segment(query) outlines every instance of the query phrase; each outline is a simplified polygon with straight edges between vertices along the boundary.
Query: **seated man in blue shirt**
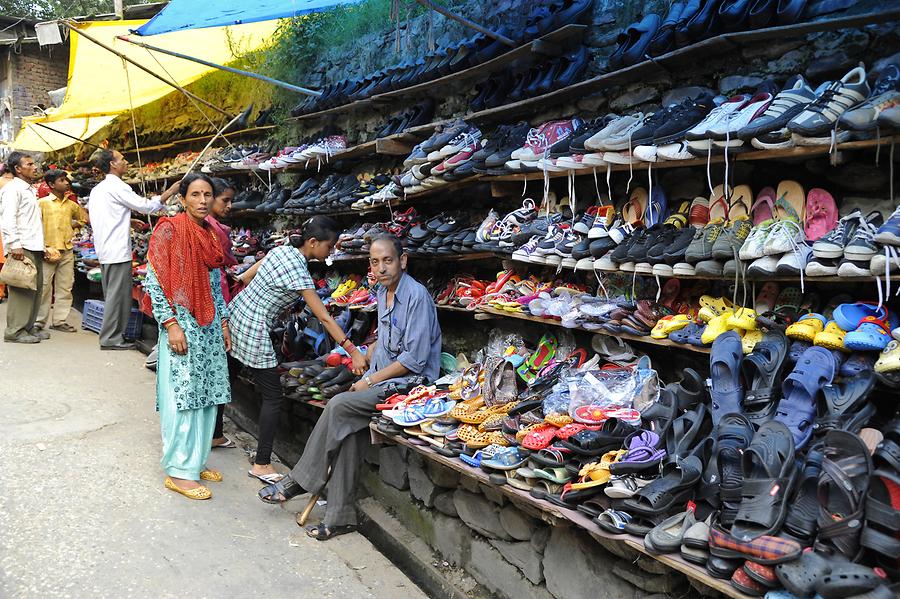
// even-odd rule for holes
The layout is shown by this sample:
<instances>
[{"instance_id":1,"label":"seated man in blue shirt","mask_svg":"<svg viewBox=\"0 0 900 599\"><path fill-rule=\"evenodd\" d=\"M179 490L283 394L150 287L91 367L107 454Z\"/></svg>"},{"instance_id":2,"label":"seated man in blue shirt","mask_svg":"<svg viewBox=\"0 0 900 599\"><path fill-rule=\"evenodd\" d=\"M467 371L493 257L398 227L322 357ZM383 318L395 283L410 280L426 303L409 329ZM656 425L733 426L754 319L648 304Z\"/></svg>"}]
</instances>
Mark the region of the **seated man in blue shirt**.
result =
<instances>
[{"instance_id":1,"label":"seated man in blue shirt","mask_svg":"<svg viewBox=\"0 0 900 599\"><path fill-rule=\"evenodd\" d=\"M346 392L337 395L329 401L311 434L301 458L287 477L260 490L259 498L268 503L281 503L308 491L318 496L327 490L327 505L325 518L321 524L307 529L308 535L321 541L356 529L355 491L358 483L358 471L369 442L369 424L375 408L391 384L404 385L429 383L439 376L442 337L433 301L426 288L406 273L407 256L396 238L386 235L372 240L370 252L370 266L381 287L378 292L378 339L367 355L371 365L365 375Z\"/></svg>"}]
</instances>

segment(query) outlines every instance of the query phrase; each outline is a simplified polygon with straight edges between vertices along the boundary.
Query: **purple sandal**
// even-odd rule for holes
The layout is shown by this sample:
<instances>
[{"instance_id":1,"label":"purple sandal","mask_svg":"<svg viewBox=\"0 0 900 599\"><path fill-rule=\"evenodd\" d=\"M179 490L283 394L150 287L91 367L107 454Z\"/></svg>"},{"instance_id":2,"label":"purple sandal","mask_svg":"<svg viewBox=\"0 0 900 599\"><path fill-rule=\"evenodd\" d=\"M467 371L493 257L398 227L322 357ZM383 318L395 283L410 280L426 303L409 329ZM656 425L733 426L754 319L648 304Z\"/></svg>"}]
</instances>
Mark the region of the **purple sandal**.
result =
<instances>
[{"instance_id":1,"label":"purple sandal","mask_svg":"<svg viewBox=\"0 0 900 599\"><path fill-rule=\"evenodd\" d=\"M647 470L657 468L666 455L666 450L659 447L661 441L658 434L650 431L641 430L634 433L626 440L625 444L628 448L627 452L617 461L611 464L609 469L611 474L618 475L641 472Z\"/></svg>"}]
</instances>

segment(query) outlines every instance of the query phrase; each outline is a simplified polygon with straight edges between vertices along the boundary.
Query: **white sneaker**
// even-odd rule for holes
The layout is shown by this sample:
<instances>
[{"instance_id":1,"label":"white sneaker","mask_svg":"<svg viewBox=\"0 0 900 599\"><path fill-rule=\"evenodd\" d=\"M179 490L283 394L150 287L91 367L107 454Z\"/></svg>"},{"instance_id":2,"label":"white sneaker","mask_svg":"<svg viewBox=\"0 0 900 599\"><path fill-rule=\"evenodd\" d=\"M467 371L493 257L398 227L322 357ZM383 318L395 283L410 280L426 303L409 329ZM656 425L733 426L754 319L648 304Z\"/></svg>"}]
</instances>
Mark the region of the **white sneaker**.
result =
<instances>
[{"instance_id":1,"label":"white sneaker","mask_svg":"<svg viewBox=\"0 0 900 599\"><path fill-rule=\"evenodd\" d=\"M841 262L838 268L837 275L843 277L867 277L871 276L871 270L870 268L871 260L867 261L855 261L845 258Z\"/></svg>"},{"instance_id":2,"label":"white sneaker","mask_svg":"<svg viewBox=\"0 0 900 599\"><path fill-rule=\"evenodd\" d=\"M637 113L628 117L622 117L621 121L624 126L612 132L602 139L600 143L588 146L588 142L594 138L590 138L585 143L586 149L612 151L627 150L634 145L631 142L631 137L633 133L642 127L645 115L641 113ZM619 119L608 126L611 127L619 123Z\"/></svg>"},{"instance_id":3,"label":"white sneaker","mask_svg":"<svg viewBox=\"0 0 900 599\"><path fill-rule=\"evenodd\" d=\"M589 138L584 143L585 150L604 151L608 149L605 143L606 139L613 135L617 135L625 129L631 126L636 122L641 122L643 119L643 113L634 113L636 114L622 116L611 120L605 127Z\"/></svg>"},{"instance_id":4,"label":"white sneaker","mask_svg":"<svg viewBox=\"0 0 900 599\"><path fill-rule=\"evenodd\" d=\"M770 276L776 274L776 270L779 262L780 256L767 255L753 261L749 266L747 270L748 274L756 276Z\"/></svg>"},{"instance_id":5,"label":"white sneaker","mask_svg":"<svg viewBox=\"0 0 900 599\"><path fill-rule=\"evenodd\" d=\"M763 257L766 238L768 236L775 221L769 220L755 226L740 248L738 256L740 260L754 260Z\"/></svg>"},{"instance_id":6,"label":"white sneaker","mask_svg":"<svg viewBox=\"0 0 900 599\"><path fill-rule=\"evenodd\" d=\"M805 270L805 274L812 277L829 276L836 276L838 273L839 260L836 258L819 258L814 256L807 264Z\"/></svg>"},{"instance_id":7,"label":"white sneaker","mask_svg":"<svg viewBox=\"0 0 900 599\"><path fill-rule=\"evenodd\" d=\"M674 272L673 266L666 263L661 263L652 266L652 274L658 276L673 276Z\"/></svg>"},{"instance_id":8,"label":"white sneaker","mask_svg":"<svg viewBox=\"0 0 900 599\"><path fill-rule=\"evenodd\" d=\"M651 145L643 145L637 146L632 150L632 155L636 158L645 162L658 162L660 159L658 155L658 151L657 146Z\"/></svg>"},{"instance_id":9,"label":"white sneaker","mask_svg":"<svg viewBox=\"0 0 900 599\"><path fill-rule=\"evenodd\" d=\"M801 225L796 221L789 219L777 221L772 227L766 239L764 246L764 254L768 256L779 255L787 252L798 247L804 240L804 233Z\"/></svg>"},{"instance_id":10,"label":"white sneaker","mask_svg":"<svg viewBox=\"0 0 900 599\"><path fill-rule=\"evenodd\" d=\"M686 160L695 158L695 156L688 151L688 141L681 141L679 142L663 145L657 147L657 155L659 159L668 160Z\"/></svg>"},{"instance_id":11,"label":"white sneaker","mask_svg":"<svg viewBox=\"0 0 900 599\"><path fill-rule=\"evenodd\" d=\"M593 267L595 271L614 272L618 270L618 265L611 260L610 257L612 250L606 254L602 257L594 261L594 265Z\"/></svg>"},{"instance_id":12,"label":"white sneaker","mask_svg":"<svg viewBox=\"0 0 900 599\"><path fill-rule=\"evenodd\" d=\"M575 270L584 271L590 271L594 269L595 258L591 257L586 257L588 258L583 258L577 261L575 265Z\"/></svg>"},{"instance_id":13,"label":"white sneaker","mask_svg":"<svg viewBox=\"0 0 900 599\"><path fill-rule=\"evenodd\" d=\"M750 97L746 95L738 95L727 100L714 109L701 121L685 133L685 139L689 142L689 147L693 150L698 150L707 151L710 146L710 136L709 131L724 121L725 123L729 119L731 114L740 110Z\"/></svg>"},{"instance_id":14,"label":"white sneaker","mask_svg":"<svg viewBox=\"0 0 900 599\"><path fill-rule=\"evenodd\" d=\"M605 152L599 152L597 153L591 153L583 155L581 161L582 165L591 167L602 166L606 166L607 163L603 159Z\"/></svg>"},{"instance_id":15,"label":"white sneaker","mask_svg":"<svg viewBox=\"0 0 900 599\"><path fill-rule=\"evenodd\" d=\"M780 275L798 275L805 270L813 255L811 247L804 242L800 244L797 248L784 254L779 260L776 266L776 273Z\"/></svg>"},{"instance_id":16,"label":"white sneaker","mask_svg":"<svg viewBox=\"0 0 900 599\"><path fill-rule=\"evenodd\" d=\"M605 163L626 165L631 164L637 164L641 162L640 159L636 158L633 154L626 150L622 151L611 152L606 152L603 154Z\"/></svg>"},{"instance_id":17,"label":"white sneaker","mask_svg":"<svg viewBox=\"0 0 900 599\"><path fill-rule=\"evenodd\" d=\"M676 263L672 268L672 274L675 276L694 276L696 273L694 265L686 262L682 262L680 263Z\"/></svg>"},{"instance_id":18,"label":"white sneaker","mask_svg":"<svg viewBox=\"0 0 900 599\"><path fill-rule=\"evenodd\" d=\"M715 145L720 148L741 146L744 142L737 138L737 132L744 127L752 120L763 114L772 101L773 97L770 93L758 93L749 99L736 111L730 113L716 123L706 133L715 141Z\"/></svg>"}]
</instances>

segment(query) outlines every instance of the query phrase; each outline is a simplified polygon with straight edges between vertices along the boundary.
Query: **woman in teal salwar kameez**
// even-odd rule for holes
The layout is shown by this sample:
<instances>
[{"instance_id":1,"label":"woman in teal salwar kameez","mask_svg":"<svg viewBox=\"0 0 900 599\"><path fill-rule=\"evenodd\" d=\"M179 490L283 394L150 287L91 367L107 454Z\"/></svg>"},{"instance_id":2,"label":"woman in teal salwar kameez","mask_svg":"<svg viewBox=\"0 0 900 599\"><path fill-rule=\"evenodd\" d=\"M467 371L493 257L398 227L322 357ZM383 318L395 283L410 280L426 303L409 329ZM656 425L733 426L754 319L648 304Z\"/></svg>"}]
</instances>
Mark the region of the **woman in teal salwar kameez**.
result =
<instances>
[{"instance_id":1,"label":"woman in teal salwar kameez","mask_svg":"<svg viewBox=\"0 0 900 599\"><path fill-rule=\"evenodd\" d=\"M212 493L200 481L222 481L221 473L207 468L206 461L210 451L218 405L231 401L226 352L230 349L227 308L222 294L220 269L224 267L224 258L218 239L205 221L213 198L212 181L205 175L192 173L186 176L179 187L186 211L173 218L161 219L150 240L147 275L144 284L155 318L160 325L157 373L157 409L160 415L163 454L161 464L166 473L165 487L192 499L209 499Z\"/></svg>"}]
</instances>

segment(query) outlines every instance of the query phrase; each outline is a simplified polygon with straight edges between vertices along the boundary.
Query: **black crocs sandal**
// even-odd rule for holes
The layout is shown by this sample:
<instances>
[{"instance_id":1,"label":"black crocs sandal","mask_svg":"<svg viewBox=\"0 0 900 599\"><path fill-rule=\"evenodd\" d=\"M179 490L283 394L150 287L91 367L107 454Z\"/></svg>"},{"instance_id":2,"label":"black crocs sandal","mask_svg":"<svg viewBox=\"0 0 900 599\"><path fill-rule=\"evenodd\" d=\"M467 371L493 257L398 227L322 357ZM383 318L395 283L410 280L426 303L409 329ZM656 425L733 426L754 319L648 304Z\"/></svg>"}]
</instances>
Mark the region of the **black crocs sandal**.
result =
<instances>
[{"instance_id":1,"label":"black crocs sandal","mask_svg":"<svg viewBox=\"0 0 900 599\"><path fill-rule=\"evenodd\" d=\"M814 422L816 434L823 434L830 430L844 430L848 432L857 433L875 413L875 406L866 401L876 382L875 374L871 371L866 371L852 377L844 379L842 383L833 383L823 386L822 393L827 413Z\"/></svg>"},{"instance_id":2,"label":"black crocs sandal","mask_svg":"<svg viewBox=\"0 0 900 599\"><path fill-rule=\"evenodd\" d=\"M289 476L284 476L282 479L275 483L266 486L258 491L258 496L260 500L268 504L279 505L307 492L307 491ZM281 494L285 499L279 500L273 499L277 494Z\"/></svg>"},{"instance_id":3,"label":"black crocs sandal","mask_svg":"<svg viewBox=\"0 0 900 599\"><path fill-rule=\"evenodd\" d=\"M668 430L665 437L667 454L667 461L672 462L689 455L697 440L703 437L708 430L706 424L710 421L707 417L708 410L705 404L700 404L693 410L686 412L674 420Z\"/></svg>"},{"instance_id":4,"label":"black crocs sandal","mask_svg":"<svg viewBox=\"0 0 900 599\"><path fill-rule=\"evenodd\" d=\"M818 527L819 504L817 496L817 486L822 467L823 452L817 447L809 450L804 467L799 479L796 494L791 502L783 527L785 535L796 540L805 547L811 546L815 538Z\"/></svg>"},{"instance_id":5,"label":"black crocs sandal","mask_svg":"<svg viewBox=\"0 0 900 599\"><path fill-rule=\"evenodd\" d=\"M900 506L892 505L892 498L900 487L900 475L894 470L885 468L876 470L871 479L866 500L865 521L861 537L861 545L876 555L876 563L894 579L898 577L897 565L900 558L900 513Z\"/></svg>"},{"instance_id":6,"label":"black crocs sandal","mask_svg":"<svg viewBox=\"0 0 900 599\"><path fill-rule=\"evenodd\" d=\"M792 432L779 421L770 421L761 426L742 456L743 481L740 506L731 529L731 535L741 541L750 541L764 535L772 535L780 529L785 517L796 478L796 457Z\"/></svg>"},{"instance_id":7,"label":"black crocs sandal","mask_svg":"<svg viewBox=\"0 0 900 599\"><path fill-rule=\"evenodd\" d=\"M337 536L339 536L357 531L356 525L346 525L333 527L329 527L321 523L320 524L306 528L306 535L319 541L325 541Z\"/></svg>"},{"instance_id":8,"label":"black crocs sandal","mask_svg":"<svg viewBox=\"0 0 900 599\"><path fill-rule=\"evenodd\" d=\"M725 414L716 429L716 464L719 476L720 522L723 527L730 528L737 514L741 501L741 492L743 480L743 474L741 458L743 450L747 448L753 439L754 429L752 425L745 416L738 414Z\"/></svg>"},{"instance_id":9,"label":"black crocs sandal","mask_svg":"<svg viewBox=\"0 0 900 599\"><path fill-rule=\"evenodd\" d=\"M641 411L641 418L649 427L652 431L657 433L664 440L669 428L677 417L678 413L678 400L674 392L667 387L660 389L658 399L647 408Z\"/></svg>"},{"instance_id":10,"label":"black crocs sandal","mask_svg":"<svg viewBox=\"0 0 900 599\"><path fill-rule=\"evenodd\" d=\"M676 462L671 462L663 467L663 476L651 482L622 503L624 509L633 515L652 517L663 516L675 506L683 503L692 496L693 487L701 477L703 465L696 456L690 456Z\"/></svg>"},{"instance_id":11,"label":"black crocs sandal","mask_svg":"<svg viewBox=\"0 0 900 599\"><path fill-rule=\"evenodd\" d=\"M861 553L860 542L863 521L864 503L872 470L872 459L866 445L857 435L843 431L831 431L824 436L824 456L817 490L820 506L818 522L819 528L815 547L834 548L849 560L856 560Z\"/></svg>"},{"instance_id":12,"label":"black crocs sandal","mask_svg":"<svg viewBox=\"0 0 900 599\"><path fill-rule=\"evenodd\" d=\"M742 402L742 408L748 419L758 426L774 416L781 391L782 371L786 361L788 350L788 340L782 331L769 331L764 337L743 360L741 364L741 371L747 384L747 389Z\"/></svg>"},{"instance_id":13,"label":"black crocs sandal","mask_svg":"<svg viewBox=\"0 0 900 599\"><path fill-rule=\"evenodd\" d=\"M843 563L832 567L831 572L823 577L816 588L818 595L825 599L837 599L861 595L884 584L887 580L878 575L872 568L860 564L850 563Z\"/></svg>"},{"instance_id":14,"label":"black crocs sandal","mask_svg":"<svg viewBox=\"0 0 900 599\"><path fill-rule=\"evenodd\" d=\"M832 562L824 555L807 549L801 554L800 558L792 561L775 566L776 575L784 588L797 597L805 597L812 596L815 592L816 588L824 577L831 572Z\"/></svg>"}]
</instances>

